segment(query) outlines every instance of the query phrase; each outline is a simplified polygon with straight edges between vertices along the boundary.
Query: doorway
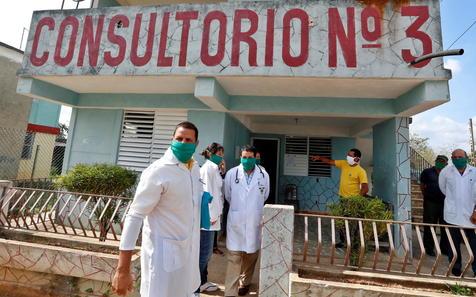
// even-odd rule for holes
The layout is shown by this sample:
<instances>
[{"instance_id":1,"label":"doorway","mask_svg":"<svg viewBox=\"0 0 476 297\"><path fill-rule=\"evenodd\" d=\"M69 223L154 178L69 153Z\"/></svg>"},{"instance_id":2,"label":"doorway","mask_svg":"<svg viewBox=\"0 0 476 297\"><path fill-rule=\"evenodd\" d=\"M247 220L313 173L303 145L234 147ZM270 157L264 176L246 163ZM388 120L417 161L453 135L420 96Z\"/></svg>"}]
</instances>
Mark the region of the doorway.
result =
<instances>
[{"instance_id":1,"label":"doorway","mask_svg":"<svg viewBox=\"0 0 476 297\"><path fill-rule=\"evenodd\" d=\"M278 195L277 186L278 182L279 162L279 139L269 138L258 138L252 138L252 143L253 145L261 155L261 166L263 166L269 175L270 181L270 191L268 199L266 201L267 204L273 204L277 203L277 193Z\"/></svg>"}]
</instances>

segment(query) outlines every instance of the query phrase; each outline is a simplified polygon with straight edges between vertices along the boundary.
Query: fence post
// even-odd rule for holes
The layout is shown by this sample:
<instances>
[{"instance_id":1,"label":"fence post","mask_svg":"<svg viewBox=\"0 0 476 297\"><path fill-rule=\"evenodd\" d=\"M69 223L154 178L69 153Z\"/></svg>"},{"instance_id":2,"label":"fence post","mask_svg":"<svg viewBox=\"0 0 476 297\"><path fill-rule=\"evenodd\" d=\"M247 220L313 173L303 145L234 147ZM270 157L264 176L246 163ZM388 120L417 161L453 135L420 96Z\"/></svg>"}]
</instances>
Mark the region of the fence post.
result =
<instances>
[{"instance_id":1,"label":"fence post","mask_svg":"<svg viewBox=\"0 0 476 297\"><path fill-rule=\"evenodd\" d=\"M9 203L5 199L1 199L8 193L9 189L13 186L13 183L11 181L5 180L0 180L0 209L3 213L3 214L5 218L8 213L8 207L7 203Z\"/></svg>"},{"instance_id":2,"label":"fence post","mask_svg":"<svg viewBox=\"0 0 476 297\"><path fill-rule=\"evenodd\" d=\"M286 205L265 205L264 210L260 263L259 297L290 296L290 274L292 270L293 244L294 218L294 207Z\"/></svg>"}]
</instances>

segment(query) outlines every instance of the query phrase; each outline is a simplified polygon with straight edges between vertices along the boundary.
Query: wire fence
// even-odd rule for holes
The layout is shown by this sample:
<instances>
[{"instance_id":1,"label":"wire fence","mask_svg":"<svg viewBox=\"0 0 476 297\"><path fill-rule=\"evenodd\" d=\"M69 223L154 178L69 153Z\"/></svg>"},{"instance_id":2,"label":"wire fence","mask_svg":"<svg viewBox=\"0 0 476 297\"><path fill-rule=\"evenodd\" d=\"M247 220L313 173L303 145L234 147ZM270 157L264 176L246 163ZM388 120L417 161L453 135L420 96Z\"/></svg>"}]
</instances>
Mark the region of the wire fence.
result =
<instances>
[{"instance_id":1,"label":"wire fence","mask_svg":"<svg viewBox=\"0 0 476 297\"><path fill-rule=\"evenodd\" d=\"M28 131L25 129L15 129L0 127L0 179L20 181L27 180L35 180L37 181L49 179L53 176L61 174L66 145L64 140L60 142L57 134Z\"/></svg>"}]
</instances>

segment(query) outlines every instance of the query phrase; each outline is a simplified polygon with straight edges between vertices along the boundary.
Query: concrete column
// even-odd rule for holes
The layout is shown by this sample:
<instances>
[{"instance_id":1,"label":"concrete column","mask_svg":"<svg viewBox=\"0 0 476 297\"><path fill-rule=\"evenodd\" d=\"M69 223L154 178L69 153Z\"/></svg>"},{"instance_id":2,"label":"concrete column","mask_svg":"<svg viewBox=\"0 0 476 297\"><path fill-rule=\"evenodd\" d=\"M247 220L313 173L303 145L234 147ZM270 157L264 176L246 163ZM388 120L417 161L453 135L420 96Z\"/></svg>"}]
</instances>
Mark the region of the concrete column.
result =
<instances>
[{"instance_id":1,"label":"concrete column","mask_svg":"<svg viewBox=\"0 0 476 297\"><path fill-rule=\"evenodd\" d=\"M290 274L292 270L293 244L294 216L294 207L285 205L265 205L264 212L260 262L259 295L261 297L290 296Z\"/></svg>"},{"instance_id":2,"label":"concrete column","mask_svg":"<svg viewBox=\"0 0 476 297\"><path fill-rule=\"evenodd\" d=\"M405 117L389 119L373 127L373 161L374 166L373 175L373 194L391 204L394 210L394 219L398 221L411 221L410 163L409 146L409 119ZM399 230L394 230L395 247L401 251L402 243ZM411 230L409 227L406 231L411 250Z\"/></svg>"}]
</instances>

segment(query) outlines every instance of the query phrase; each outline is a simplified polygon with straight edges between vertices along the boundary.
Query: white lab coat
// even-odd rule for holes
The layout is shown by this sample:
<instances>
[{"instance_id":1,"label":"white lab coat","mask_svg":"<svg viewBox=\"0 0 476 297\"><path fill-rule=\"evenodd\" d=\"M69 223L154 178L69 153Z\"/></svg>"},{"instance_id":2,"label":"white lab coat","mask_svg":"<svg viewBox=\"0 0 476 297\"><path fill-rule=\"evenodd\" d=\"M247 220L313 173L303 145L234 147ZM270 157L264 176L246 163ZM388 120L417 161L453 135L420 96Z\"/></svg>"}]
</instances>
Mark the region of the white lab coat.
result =
<instances>
[{"instance_id":1,"label":"white lab coat","mask_svg":"<svg viewBox=\"0 0 476 297\"><path fill-rule=\"evenodd\" d=\"M269 194L269 174L260 166L256 166L253 175L250 185L248 185L242 164L229 170L226 175L225 180L225 198L230 204L227 222L227 249L233 251L240 251L248 253L254 253L260 249L261 241L261 234L263 210L264 204Z\"/></svg>"},{"instance_id":2,"label":"white lab coat","mask_svg":"<svg viewBox=\"0 0 476 297\"><path fill-rule=\"evenodd\" d=\"M462 176L454 165L448 165L440 172L439 179L439 185L440 189L445 196L444 211L444 217L445 221L451 224L465 227L474 228L476 226L469 221L476 203L476 196L474 192L476 185L476 168L469 165L468 164Z\"/></svg>"},{"instance_id":3,"label":"white lab coat","mask_svg":"<svg viewBox=\"0 0 476 297\"><path fill-rule=\"evenodd\" d=\"M198 165L195 163L191 171L182 163L177 160L169 148L162 158L150 165L142 174L135 197L128 214L134 216L145 216L142 231L141 264L141 297L190 297L200 284L199 263L200 206L203 190Z\"/></svg>"},{"instance_id":4,"label":"white lab coat","mask_svg":"<svg viewBox=\"0 0 476 297\"><path fill-rule=\"evenodd\" d=\"M210 225L210 231L219 231L221 228L220 216L222 215L223 209L224 200L222 191L223 187L223 180L220 174L220 171L217 165L211 161L207 160L200 169L200 176L202 180L203 184L203 190L209 193L213 197L212 201L209 206L210 217L211 221L216 221L215 225Z\"/></svg>"}]
</instances>

